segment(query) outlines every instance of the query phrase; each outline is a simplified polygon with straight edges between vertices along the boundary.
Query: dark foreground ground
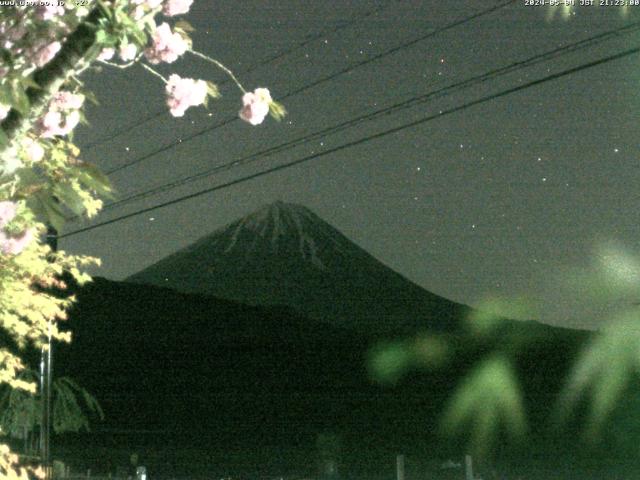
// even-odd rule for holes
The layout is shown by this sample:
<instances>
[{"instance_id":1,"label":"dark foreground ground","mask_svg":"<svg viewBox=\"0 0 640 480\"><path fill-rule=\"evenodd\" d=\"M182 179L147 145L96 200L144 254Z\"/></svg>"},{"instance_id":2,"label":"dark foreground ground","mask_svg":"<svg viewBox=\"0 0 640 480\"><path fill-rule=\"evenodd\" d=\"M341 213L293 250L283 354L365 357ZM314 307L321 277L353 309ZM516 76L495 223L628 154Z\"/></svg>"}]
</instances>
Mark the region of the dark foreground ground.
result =
<instances>
[{"instance_id":1,"label":"dark foreground ground","mask_svg":"<svg viewBox=\"0 0 640 480\"><path fill-rule=\"evenodd\" d=\"M139 454L139 464L147 467L149 480L187 479L191 480L236 479L257 480L294 479L320 479L318 454L313 445L313 439L300 439L300 445L257 445L247 439L237 444L230 443L224 448L213 448L204 439L201 445L182 446L173 438L154 435L152 439L139 435L137 439L116 434L100 438L94 434L90 441L87 435L64 438L64 445L54 446L54 457L63 460L70 466L72 475L86 475L89 468L92 476L101 477L109 476L126 478L131 453ZM536 452L523 449L519 459L498 458L498 453L493 461L474 464L476 475L485 480L546 480L555 479L578 480L630 480L640 478L640 463L637 458L619 458L587 453L561 458L550 453ZM392 445L384 445L380 442L367 443L367 439L362 439L361 448L354 447L353 437L344 442L339 457L339 480L391 480L396 478L396 452ZM449 458L442 453L415 450L405 453L405 480L464 480L463 456L452 454Z\"/></svg>"}]
</instances>

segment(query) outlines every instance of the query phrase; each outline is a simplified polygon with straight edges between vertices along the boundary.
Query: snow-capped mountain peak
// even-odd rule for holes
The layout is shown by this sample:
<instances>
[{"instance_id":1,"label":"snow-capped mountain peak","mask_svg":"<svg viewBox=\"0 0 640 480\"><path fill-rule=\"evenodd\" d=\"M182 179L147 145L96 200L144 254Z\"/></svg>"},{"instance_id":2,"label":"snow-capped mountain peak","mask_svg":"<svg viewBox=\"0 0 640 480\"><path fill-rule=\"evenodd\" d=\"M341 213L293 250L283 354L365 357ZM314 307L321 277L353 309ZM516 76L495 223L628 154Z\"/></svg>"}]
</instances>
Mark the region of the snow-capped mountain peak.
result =
<instances>
[{"instance_id":1,"label":"snow-capped mountain peak","mask_svg":"<svg viewBox=\"0 0 640 480\"><path fill-rule=\"evenodd\" d=\"M129 278L133 282L159 285L190 293L204 293L256 305L286 305L309 317L346 326L374 326L378 330L416 329L420 325L441 329L451 329L457 318L466 308L422 289L384 265L304 206L282 202L275 202L231 223Z\"/></svg>"}]
</instances>

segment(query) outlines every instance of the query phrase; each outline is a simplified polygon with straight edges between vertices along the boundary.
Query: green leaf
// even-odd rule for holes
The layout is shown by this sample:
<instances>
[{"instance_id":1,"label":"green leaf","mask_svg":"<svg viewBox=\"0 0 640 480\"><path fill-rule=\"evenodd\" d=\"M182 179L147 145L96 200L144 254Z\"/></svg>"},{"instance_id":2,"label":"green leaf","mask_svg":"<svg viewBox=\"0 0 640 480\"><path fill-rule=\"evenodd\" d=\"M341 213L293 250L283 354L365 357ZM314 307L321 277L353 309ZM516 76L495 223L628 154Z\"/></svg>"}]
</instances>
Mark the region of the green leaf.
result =
<instances>
[{"instance_id":1,"label":"green leaf","mask_svg":"<svg viewBox=\"0 0 640 480\"><path fill-rule=\"evenodd\" d=\"M369 370L373 379L381 383L395 383L409 370L415 368L426 368L431 369L440 367L449 359L451 351L448 344L443 338L432 335L422 335L412 340L379 343L370 350L368 361Z\"/></svg>"},{"instance_id":2,"label":"green leaf","mask_svg":"<svg viewBox=\"0 0 640 480\"><path fill-rule=\"evenodd\" d=\"M12 105L12 98L11 87L7 84L0 84L0 103L6 105Z\"/></svg>"},{"instance_id":3,"label":"green leaf","mask_svg":"<svg viewBox=\"0 0 640 480\"><path fill-rule=\"evenodd\" d=\"M269 110L270 116L272 116L275 120L280 121L286 116L287 112L284 106L278 102L272 101L269 105Z\"/></svg>"},{"instance_id":4,"label":"green leaf","mask_svg":"<svg viewBox=\"0 0 640 480\"><path fill-rule=\"evenodd\" d=\"M532 305L524 299L503 299L498 297L487 299L480 304L473 311L466 320L466 327L473 335L485 335L493 333L506 323L507 319L523 319L535 317L535 311Z\"/></svg>"},{"instance_id":5,"label":"green leaf","mask_svg":"<svg viewBox=\"0 0 640 480\"><path fill-rule=\"evenodd\" d=\"M185 32L190 33L195 32L196 29L188 22L184 20L180 20L175 23L175 27L173 28L178 28L184 31Z\"/></svg>"},{"instance_id":6,"label":"green leaf","mask_svg":"<svg viewBox=\"0 0 640 480\"><path fill-rule=\"evenodd\" d=\"M103 29L99 29L96 35L96 40L95 44L104 47L114 47L118 42L118 36L108 32Z\"/></svg>"},{"instance_id":7,"label":"green leaf","mask_svg":"<svg viewBox=\"0 0 640 480\"><path fill-rule=\"evenodd\" d=\"M97 106L101 105L100 104L97 98L93 92L91 91L85 91L82 93L86 96L84 97L93 104Z\"/></svg>"},{"instance_id":8,"label":"green leaf","mask_svg":"<svg viewBox=\"0 0 640 480\"><path fill-rule=\"evenodd\" d=\"M11 104L17 111L23 115L27 115L30 107L30 102L25 90L20 80L15 80L12 82L11 95Z\"/></svg>"},{"instance_id":9,"label":"green leaf","mask_svg":"<svg viewBox=\"0 0 640 480\"><path fill-rule=\"evenodd\" d=\"M514 438L522 437L526 433L527 425L521 391L514 372L508 360L502 356L494 356L484 361L467 376L455 393L446 411L442 426L448 434L464 433L465 437L470 439L470 447L476 456L482 457L487 454L501 426L506 427L506 431Z\"/></svg>"},{"instance_id":10,"label":"green leaf","mask_svg":"<svg viewBox=\"0 0 640 480\"><path fill-rule=\"evenodd\" d=\"M114 17L114 13L112 8L110 5L106 3L102 0L98 0L98 4L102 11L105 15L110 21L113 21Z\"/></svg>"},{"instance_id":11,"label":"green leaf","mask_svg":"<svg viewBox=\"0 0 640 480\"><path fill-rule=\"evenodd\" d=\"M176 33L180 35L183 41L187 44L189 49L191 49L193 44L192 40L188 33L180 28L174 28L174 33Z\"/></svg>"},{"instance_id":12,"label":"green leaf","mask_svg":"<svg viewBox=\"0 0 640 480\"><path fill-rule=\"evenodd\" d=\"M131 29L128 30L129 33L133 38L138 47L142 48L146 45L147 41L147 36L145 32L137 27L135 24Z\"/></svg>"},{"instance_id":13,"label":"green leaf","mask_svg":"<svg viewBox=\"0 0 640 480\"><path fill-rule=\"evenodd\" d=\"M80 111L79 113L80 117L79 119L79 123L86 126L90 126L90 124L86 118L86 117L83 111Z\"/></svg>"},{"instance_id":14,"label":"green leaf","mask_svg":"<svg viewBox=\"0 0 640 480\"><path fill-rule=\"evenodd\" d=\"M108 43L108 35L106 31L102 29L100 29L96 34L96 43L101 44L103 45Z\"/></svg>"},{"instance_id":15,"label":"green leaf","mask_svg":"<svg viewBox=\"0 0 640 480\"><path fill-rule=\"evenodd\" d=\"M640 366L640 315L635 310L624 313L616 320L599 332L579 357L560 402L556 420L566 420L571 409L577 404L579 399L588 392L591 398L585 434L587 441L595 441L599 437L606 422L615 409L629 384Z\"/></svg>"},{"instance_id":16,"label":"green leaf","mask_svg":"<svg viewBox=\"0 0 640 480\"><path fill-rule=\"evenodd\" d=\"M27 200L35 214L43 219L43 221L50 224L60 232L63 228L67 219L57 202L50 193L41 192Z\"/></svg>"},{"instance_id":17,"label":"green leaf","mask_svg":"<svg viewBox=\"0 0 640 480\"><path fill-rule=\"evenodd\" d=\"M53 191L54 196L59 200L61 204L68 208L76 215L82 215L85 210L84 203L77 191L76 192L69 183L62 182L55 185Z\"/></svg>"},{"instance_id":18,"label":"green leaf","mask_svg":"<svg viewBox=\"0 0 640 480\"><path fill-rule=\"evenodd\" d=\"M6 134L2 128L1 126L0 128L0 147L3 147L9 143L9 140Z\"/></svg>"},{"instance_id":19,"label":"green leaf","mask_svg":"<svg viewBox=\"0 0 640 480\"><path fill-rule=\"evenodd\" d=\"M217 85L210 81L206 81L207 87L207 94L213 98L219 98L221 95L219 89Z\"/></svg>"},{"instance_id":20,"label":"green leaf","mask_svg":"<svg viewBox=\"0 0 640 480\"><path fill-rule=\"evenodd\" d=\"M395 383L402 377L411 364L412 356L409 347L403 342L395 342L391 343L378 344L370 353L368 364L371 376L377 381L381 383Z\"/></svg>"},{"instance_id":21,"label":"green leaf","mask_svg":"<svg viewBox=\"0 0 640 480\"><path fill-rule=\"evenodd\" d=\"M23 78L23 84L28 88L32 88L40 90L41 86L30 76Z\"/></svg>"},{"instance_id":22,"label":"green leaf","mask_svg":"<svg viewBox=\"0 0 640 480\"><path fill-rule=\"evenodd\" d=\"M98 167L88 162L81 162L77 167L79 171L78 179L83 185L101 195L111 199L114 198L112 185L108 177L104 173L100 171Z\"/></svg>"}]
</instances>

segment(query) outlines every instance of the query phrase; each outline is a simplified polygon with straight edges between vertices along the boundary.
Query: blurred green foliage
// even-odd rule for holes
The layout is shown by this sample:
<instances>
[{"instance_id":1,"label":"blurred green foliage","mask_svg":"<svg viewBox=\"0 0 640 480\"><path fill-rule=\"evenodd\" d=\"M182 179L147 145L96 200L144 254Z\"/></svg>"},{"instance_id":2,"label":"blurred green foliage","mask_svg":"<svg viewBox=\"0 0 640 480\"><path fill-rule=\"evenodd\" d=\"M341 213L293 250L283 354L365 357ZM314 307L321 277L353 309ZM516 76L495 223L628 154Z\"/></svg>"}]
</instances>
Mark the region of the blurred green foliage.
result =
<instances>
[{"instance_id":1,"label":"blurred green foliage","mask_svg":"<svg viewBox=\"0 0 640 480\"><path fill-rule=\"evenodd\" d=\"M505 435L512 440L526 438L529 431L526 404L527 397L518 379L519 364L529 361L544 363L540 356L544 350L533 347L550 341L549 335L564 335L561 328L552 334L540 323L513 320L533 317L536 311L535 306L523 299L507 300L489 299L478 306L462 324L463 328L447 336L422 335L418 337L380 344L370 351L369 366L373 378L382 383L397 383L410 371L420 369L436 370L453 361L454 357L475 358L475 363L462 372L455 370L459 384L450 397L440 419L441 431L450 436L465 436L469 450L479 457L490 455L497 441ZM640 368L640 260L616 243L604 242L598 246L589 268L560 271L548 278L581 295L587 305L596 302L603 304L623 303L603 329L591 334L566 376L560 394L550 396L547 422L554 427L569 426L571 421L580 423L584 440L595 446L627 394L634 395L632 387L639 378ZM636 418L637 412L625 412L626 417ZM540 373L544 377L546 369Z\"/></svg>"},{"instance_id":2,"label":"blurred green foliage","mask_svg":"<svg viewBox=\"0 0 640 480\"><path fill-rule=\"evenodd\" d=\"M447 434L454 435L464 434L468 441L468 447L476 457L484 458L490 450L498 432L502 426L512 439L523 438L527 431L527 424L521 390L512 366L506 357L498 355L483 361L463 380L454 395L443 418L442 427Z\"/></svg>"},{"instance_id":3,"label":"blurred green foliage","mask_svg":"<svg viewBox=\"0 0 640 480\"><path fill-rule=\"evenodd\" d=\"M54 380L53 385L52 424L54 433L75 432L83 430L89 431L89 414L104 419L104 413L99 403L91 394L68 377L61 377ZM34 431L42 423L42 401L40 396L33 393L11 388L3 385L0 395L0 427L5 434L15 438L22 438ZM39 376L32 370L26 370L21 375L25 380L36 383Z\"/></svg>"}]
</instances>

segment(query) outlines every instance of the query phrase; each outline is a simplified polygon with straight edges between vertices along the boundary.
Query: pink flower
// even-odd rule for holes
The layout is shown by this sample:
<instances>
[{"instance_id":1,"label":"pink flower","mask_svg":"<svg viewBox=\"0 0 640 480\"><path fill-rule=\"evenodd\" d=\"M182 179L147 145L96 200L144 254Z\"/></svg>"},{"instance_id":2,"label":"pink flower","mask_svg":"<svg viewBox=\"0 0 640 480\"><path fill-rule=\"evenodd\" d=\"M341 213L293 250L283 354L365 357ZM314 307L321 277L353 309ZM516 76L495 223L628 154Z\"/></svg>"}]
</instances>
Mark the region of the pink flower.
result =
<instances>
[{"instance_id":1,"label":"pink flower","mask_svg":"<svg viewBox=\"0 0 640 480\"><path fill-rule=\"evenodd\" d=\"M29 229L16 236L11 236L4 231L0 231L0 252L4 254L11 254L16 255L26 248L33 238L33 233L32 229Z\"/></svg>"},{"instance_id":2,"label":"pink flower","mask_svg":"<svg viewBox=\"0 0 640 480\"><path fill-rule=\"evenodd\" d=\"M69 134L77 125L80 119L80 114L79 110L83 105L85 98L83 94L77 94L67 91L59 91L53 97L49 105L49 109L40 121L38 125L41 137L46 138L51 138L57 136L63 136Z\"/></svg>"},{"instance_id":3,"label":"pink flower","mask_svg":"<svg viewBox=\"0 0 640 480\"><path fill-rule=\"evenodd\" d=\"M139 6L136 6L133 12L133 16L134 20L138 21L139 20L145 15L145 8L141 5L137 5Z\"/></svg>"},{"instance_id":4,"label":"pink flower","mask_svg":"<svg viewBox=\"0 0 640 480\"><path fill-rule=\"evenodd\" d=\"M63 136L69 134L77 125L80 119L80 114L78 110L73 110L64 116L61 111L53 110L49 110L42 119L42 127L41 138L51 138L57 136Z\"/></svg>"},{"instance_id":5,"label":"pink flower","mask_svg":"<svg viewBox=\"0 0 640 480\"><path fill-rule=\"evenodd\" d=\"M103 49L100 53L97 58L98 60L107 61L112 59L115 53L115 49L110 47L108 47Z\"/></svg>"},{"instance_id":6,"label":"pink flower","mask_svg":"<svg viewBox=\"0 0 640 480\"><path fill-rule=\"evenodd\" d=\"M34 64L38 67L42 67L48 63L58 52L61 48L60 42L54 41L40 48L36 51L32 60Z\"/></svg>"},{"instance_id":7,"label":"pink flower","mask_svg":"<svg viewBox=\"0 0 640 480\"><path fill-rule=\"evenodd\" d=\"M78 124L80 120L80 113L78 110L74 110L66 115L65 122L61 132L59 135L66 135L72 131Z\"/></svg>"},{"instance_id":8,"label":"pink flower","mask_svg":"<svg viewBox=\"0 0 640 480\"><path fill-rule=\"evenodd\" d=\"M167 105L170 109L171 114L175 117L179 117L183 116L186 109L192 106L197 106L205 102L207 94L207 85L205 81L201 80L196 80L189 78L182 78L176 74L172 74L169 78L166 88L167 98Z\"/></svg>"},{"instance_id":9,"label":"pink flower","mask_svg":"<svg viewBox=\"0 0 640 480\"><path fill-rule=\"evenodd\" d=\"M46 5L38 6L36 9L35 16L40 20L46 21L54 19L57 16L64 15L65 11L64 7L51 2L50 4Z\"/></svg>"},{"instance_id":10,"label":"pink flower","mask_svg":"<svg viewBox=\"0 0 640 480\"><path fill-rule=\"evenodd\" d=\"M188 13L193 0L166 0L163 7L163 14L167 16L174 16Z\"/></svg>"},{"instance_id":11,"label":"pink flower","mask_svg":"<svg viewBox=\"0 0 640 480\"><path fill-rule=\"evenodd\" d=\"M22 146L27 157L31 162L38 162L43 158L45 153L44 149L39 142L27 136L23 142L22 141Z\"/></svg>"},{"instance_id":12,"label":"pink flower","mask_svg":"<svg viewBox=\"0 0 640 480\"><path fill-rule=\"evenodd\" d=\"M17 206L14 202L8 201L0 201L0 229L4 229L9 222L14 218L17 212Z\"/></svg>"},{"instance_id":13,"label":"pink flower","mask_svg":"<svg viewBox=\"0 0 640 480\"><path fill-rule=\"evenodd\" d=\"M76 110L81 108L84 102L85 97L81 94L75 94L71 92L67 91L59 91L54 94L53 99L51 105L51 109L63 111L66 110Z\"/></svg>"},{"instance_id":14,"label":"pink flower","mask_svg":"<svg viewBox=\"0 0 640 480\"><path fill-rule=\"evenodd\" d=\"M118 52L121 60L125 62L129 61L134 60L138 52L137 47L131 43L121 45Z\"/></svg>"},{"instance_id":15,"label":"pink flower","mask_svg":"<svg viewBox=\"0 0 640 480\"><path fill-rule=\"evenodd\" d=\"M4 120L8 114L11 108L9 105L5 105L0 103L0 121Z\"/></svg>"},{"instance_id":16,"label":"pink flower","mask_svg":"<svg viewBox=\"0 0 640 480\"><path fill-rule=\"evenodd\" d=\"M256 88L254 92L248 92L244 94L242 99L243 103L243 108L240 110L239 115L241 119L253 125L261 124L266 116L269 112L269 106L272 101L269 90L265 88Z\"/></svg>"},{"instance_id":17,"label":"pink flower","mask_svg":"<svg viewBox=\"0 0 640 480\"><path fill-rule=\"evenodd\" d=\"M150 63L155 64L162 62L171 63L175 61L180 56L186 52L189 47L188 43L180 34L172 32L170 27L167 23L163 23L154 30L152 38L153 44L145 50L145 54Z\"/></svg>"},{"instance_id":18,"label":"pink flower","mask_svg":"<svg viewBox=\"0 0 640 480\"><path fill-rule=\"evenodd\" d=\"M58 135L61 130L62 118L62 113L54 110L49 110L44 116L41 121L43 129L41 136L44 138L51 138Z\"/></svg>"},{"instance_id":19,"label":"pink flower","mask_svg":"<svg viewBox=\"0 0 640 480\"><path fill-rule=\"evenodd\" d=\"M17 205L10 201L2 201L0 204L0 253L7 254L18 254L29 244L33 237L33 231L30 229L25 231L18 235L11 235L6 232L5 228L14 218L17 212Z\"/></svg>"}]
</instances>

